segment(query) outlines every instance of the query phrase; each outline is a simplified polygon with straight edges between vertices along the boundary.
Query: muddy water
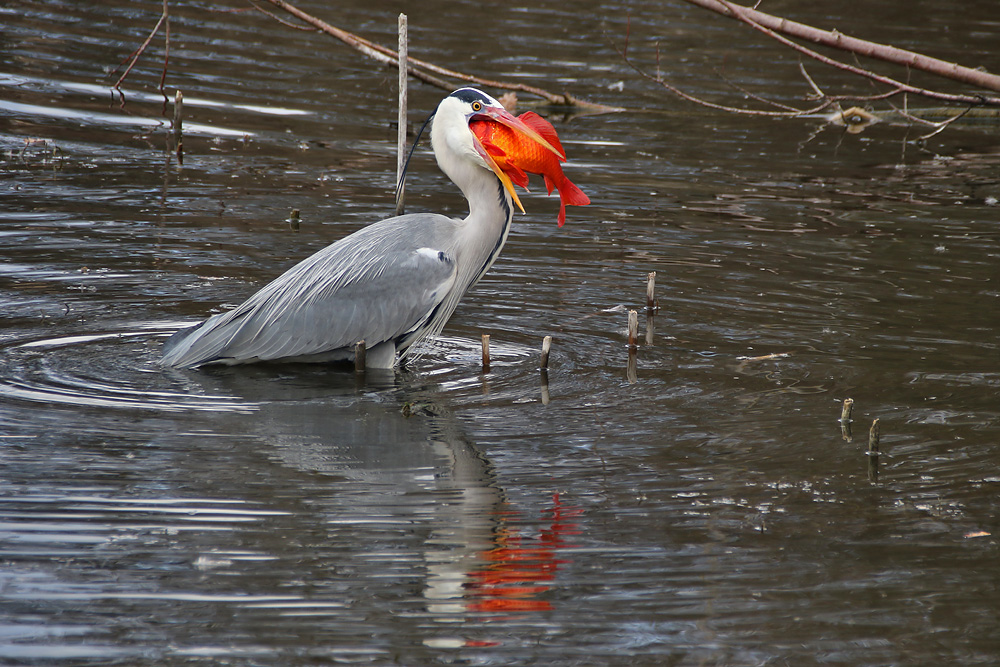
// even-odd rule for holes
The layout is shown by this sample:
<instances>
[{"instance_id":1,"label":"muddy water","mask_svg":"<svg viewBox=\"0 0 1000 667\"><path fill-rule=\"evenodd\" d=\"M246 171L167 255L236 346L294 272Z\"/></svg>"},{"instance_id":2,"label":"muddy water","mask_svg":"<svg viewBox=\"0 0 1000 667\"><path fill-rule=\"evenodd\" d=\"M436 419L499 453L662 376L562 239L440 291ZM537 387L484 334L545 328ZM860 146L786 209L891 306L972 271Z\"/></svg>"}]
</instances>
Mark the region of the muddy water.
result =
<instances>
[{"instance_id":1,"label":"muddy water","mask_svg":"<svg viewBox=\"0 0 1000 667\"><path fill-rule=\"evenodd\" d=\"M1000 271L1000 135L995 124L968 122L920 143L927 130L884 123L856 136L813 119L778 121L714 113L675 101L627 70L604 36L620 37L631 15L630 54L653 69L658 42L661 68L693 92L734 103L738 96L713 70L786 103L807 91L792 57L735 25L683 4L505 7L484 15L481 3L424 3L408 10L414 54L488 76L518 79L647 112L554 119L572 159L567 172L594 200L556 228L557 205L536 183L499 263L459 308L438 346L405 373L363 378L319 366L161 372L154 364L164 336L181 325L233 305L300 258L391 210L394 76L319 36L294 32L254 12L223 13L183 3L173 9L169 88L185 90L187 155L182 170L168 161L158 93L162 41L133 73L124 110L110 97L105 74L135 47L158 17L160 2L13 3L0 11L0 661L72 664L591 663L620 664L994 664L1000 655L997 556L1000 431ZM792 16L997 71L1000 14L990 1L960 16L945 2L891 3L872 16L843 5ZM413 159L408 209L462 213L462 200L424 149ZM390 44L399 3L357 3L334 12L317 1L303 7ZM657 271L660 308L638 353L635 382L626 379L625 309L642 307L648 271ZM420 85L411 90L412 124L421 123L443 93ZM876 482L868 474L867 431L879 418L882 454ZM537 370L537 348L544 334L556 339L546 385ZM492 372L479 370L480 334L494 340ZM848 81L809 65L820 84L840 93ZM836 421L847 397L856 400L851 434ZM294 231L285 220L297 207L303 223Z\"/></svg>"}]
</instances>

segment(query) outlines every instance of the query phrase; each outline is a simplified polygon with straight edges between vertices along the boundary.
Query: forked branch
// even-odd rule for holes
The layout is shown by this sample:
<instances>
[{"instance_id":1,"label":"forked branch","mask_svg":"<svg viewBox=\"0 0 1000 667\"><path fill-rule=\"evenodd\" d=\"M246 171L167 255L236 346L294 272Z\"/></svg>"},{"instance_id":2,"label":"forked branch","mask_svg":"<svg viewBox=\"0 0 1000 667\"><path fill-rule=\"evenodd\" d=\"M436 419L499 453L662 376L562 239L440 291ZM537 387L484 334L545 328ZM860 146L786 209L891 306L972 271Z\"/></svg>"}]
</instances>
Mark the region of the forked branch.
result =
<instances>
[{"instance_id":1,"label":"forked branch","mask_svg":"<svg viewBox=\"0 0 1000 667\"><path fill-rule=\"evenodd\" d=\"M981 88L1000 92L1000 76L940 60L915 52L852 37L836 31L827 31L772 15L724 0L687 0L688 2L723 15L766 28L774 32L806 40L818 44L926 72Z\"/></svg>"},{"instance_id":2,"label":"forked branch","mask_svg":"<svg viewBox=\"0 0 1000 667\"><path fill-rule=\"evenodd\" d=\"M125 81L156 34L163 28L165 33L165 45L164 62L160 79L159 90L164 96L164 100L167 100L164 88L169 60L170 38L168 0L163 0L161 16L143 43L124 60L115 71L116 72L125 64L126 68L113 86L113 90L119 94L120 104L124 108L125 100L124 93L121 89L121 84Z\"/></svg>"}]
</instances>

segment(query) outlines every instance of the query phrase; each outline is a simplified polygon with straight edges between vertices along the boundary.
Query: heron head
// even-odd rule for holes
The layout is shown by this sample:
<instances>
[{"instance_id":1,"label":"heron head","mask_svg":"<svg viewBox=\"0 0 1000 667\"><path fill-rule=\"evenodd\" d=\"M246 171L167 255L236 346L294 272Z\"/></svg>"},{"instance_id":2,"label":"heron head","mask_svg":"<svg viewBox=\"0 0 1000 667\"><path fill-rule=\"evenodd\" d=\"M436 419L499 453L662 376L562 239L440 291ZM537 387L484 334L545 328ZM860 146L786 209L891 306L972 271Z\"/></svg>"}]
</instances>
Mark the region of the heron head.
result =
<instances>
[{"instance_id":1,"label":"heron head","mask_svg":"<svg viewBox=\"0 0 1000 667\"><path fill-rule=\"evenodd\" d=\"M481 142L468 126L471 120L487 120L500 123L557 154L556 149L536 131L508 112L499 101L478 89L467 87L455 91L442 100L437 109L431 131L432 144L440 166L455 181L455 177L449 167L453 157L461 158L479 167L488 169L496 175L520 210L524 210L514 189L511 179L489 154Z\"/></svg>"}]
</instances>

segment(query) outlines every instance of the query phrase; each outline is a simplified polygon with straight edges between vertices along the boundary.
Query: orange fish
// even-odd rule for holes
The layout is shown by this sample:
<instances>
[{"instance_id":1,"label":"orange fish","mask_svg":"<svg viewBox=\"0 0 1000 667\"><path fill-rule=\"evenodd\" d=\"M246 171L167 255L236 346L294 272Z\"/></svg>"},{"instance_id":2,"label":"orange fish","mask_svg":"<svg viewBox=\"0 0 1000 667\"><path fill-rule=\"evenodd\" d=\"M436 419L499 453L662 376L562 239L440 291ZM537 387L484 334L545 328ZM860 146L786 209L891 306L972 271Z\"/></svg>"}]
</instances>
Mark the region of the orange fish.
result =
<instances>
[{"instance_id":1,"label":"orange fish","mask_svg":"<svg viewBox=\"0 0 1000 667\"><path fill-rule=\"evenodd\" d=\"M528 111L516 117L536 132L558 152L553 152L550 148L500 123L490 120L473 119L468 125L488 154L513 183L526 188L528 183L527 172L542 175L549 195L556 188L559 192L561 203L558 224L561 228L565 223L566 205L590 205L589 197L565 176L559 163L567 158L553 126L538 114Z\"/></svg>"}]
</instances>

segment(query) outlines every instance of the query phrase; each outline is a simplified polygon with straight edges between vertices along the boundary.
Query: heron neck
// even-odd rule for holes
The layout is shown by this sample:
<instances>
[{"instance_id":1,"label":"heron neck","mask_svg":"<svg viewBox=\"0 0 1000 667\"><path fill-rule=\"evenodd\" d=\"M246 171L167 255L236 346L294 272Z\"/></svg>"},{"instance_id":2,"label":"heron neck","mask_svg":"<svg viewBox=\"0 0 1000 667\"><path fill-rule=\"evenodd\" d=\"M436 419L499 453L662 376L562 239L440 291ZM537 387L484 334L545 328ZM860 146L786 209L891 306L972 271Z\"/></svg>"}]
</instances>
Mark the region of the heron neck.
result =
<instances>
[{"instance_id":1,"label":"heron neck","mask_svg":"<svg viewBox=\"0 0 1000 667\"><path fill-rule=\"evenodd\" d=\"M478 281L493 264L503 247L507 239L512 219L512 202L509 194L495 175L485 169L466 174L465 182L456 182L468 201L470 209L469 215L464 219L465 225L464 233L470 237L471 242L468 247L475 248L478 256L469 263L469 268L473 270L470 285Z\"/></svg>"},{"instance_id":2,"label":"heron neck","mask_svg":"<svg viewBox=\"0 0 1000 667\"><path fill-rule=\"evenodd\" d=\"M478 170L470 175L466 183L458 183L469 204L470 212L465 221L487 226L502 228L508 226L512 213L512 201L509 194L495 175L485 170Z\"/></svg>"}]
</instances>

